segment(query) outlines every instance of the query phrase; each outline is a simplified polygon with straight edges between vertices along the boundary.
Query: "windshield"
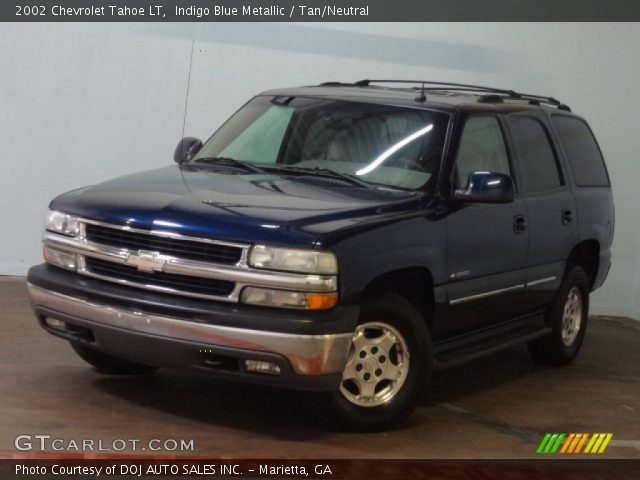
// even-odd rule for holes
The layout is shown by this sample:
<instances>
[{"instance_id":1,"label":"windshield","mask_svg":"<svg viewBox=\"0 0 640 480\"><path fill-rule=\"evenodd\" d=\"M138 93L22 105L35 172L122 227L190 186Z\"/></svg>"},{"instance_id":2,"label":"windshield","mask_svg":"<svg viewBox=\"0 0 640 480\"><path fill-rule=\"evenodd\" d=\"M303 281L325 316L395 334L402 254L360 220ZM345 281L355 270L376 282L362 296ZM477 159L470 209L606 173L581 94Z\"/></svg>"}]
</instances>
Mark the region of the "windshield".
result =
<instances>
[{"instance_id":1,"label":"windshield","mask_svg":"<svg viewBox=\"0 0 640 480\"><path fill-rule=\"evenodd\" d=\"M253 163L265 168L312 169L328 170L352 176L362 181L406 189L433 188L436 178L444 145L448 115L431 111L376 104L350 102L308 97L282 97L260 96L253 99L232 116L204 145L191 162L196 162L200 159L220 157Z\"/></svg>"}]
</instances>

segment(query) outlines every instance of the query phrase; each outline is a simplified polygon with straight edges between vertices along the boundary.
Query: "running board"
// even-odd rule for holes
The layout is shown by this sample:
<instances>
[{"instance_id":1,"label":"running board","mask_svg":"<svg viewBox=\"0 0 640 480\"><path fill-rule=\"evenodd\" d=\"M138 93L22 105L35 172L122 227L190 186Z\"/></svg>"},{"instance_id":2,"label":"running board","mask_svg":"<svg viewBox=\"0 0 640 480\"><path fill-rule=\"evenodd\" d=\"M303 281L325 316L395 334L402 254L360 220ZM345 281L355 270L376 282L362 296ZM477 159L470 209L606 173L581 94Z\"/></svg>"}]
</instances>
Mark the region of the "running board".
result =
<instances>
[{"instance_id":1,"label":"running board","mask_svg":"<svg viewBox=\"0 0 640 480\"><path fill-rule=\"evenodd\" d=\"M535 325L526 325L515 329L494 335L483 339L479 341L460 346L449 346L445 343L435 348L434 359L434 368L438 369L442 369L462 364L500 351L522 343L525 343L550 333L552 327Z\"/></svg>"}]
</instances>

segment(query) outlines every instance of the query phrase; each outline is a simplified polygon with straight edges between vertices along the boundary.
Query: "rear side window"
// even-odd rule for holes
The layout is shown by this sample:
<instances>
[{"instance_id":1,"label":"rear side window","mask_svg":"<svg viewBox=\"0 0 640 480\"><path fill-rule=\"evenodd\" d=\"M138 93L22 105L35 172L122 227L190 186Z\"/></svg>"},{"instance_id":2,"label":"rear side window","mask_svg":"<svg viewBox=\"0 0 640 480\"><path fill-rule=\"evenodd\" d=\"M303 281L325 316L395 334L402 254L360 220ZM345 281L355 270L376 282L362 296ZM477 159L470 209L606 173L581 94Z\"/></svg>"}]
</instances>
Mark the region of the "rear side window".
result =
<instances>
[{"instance_id":1,"label":"rear side window","mask_svg":"<svg viewBox=\"0 0 640 480\"><path fill-rule=\"evenodd\" d=\"M513 143L520 162L527 187L528 192L538 192L553 189L561 186L562 182L556 157L552 147L547 133L541 122L532 118L516 116L511 116L509 120L511 127Z\"/></svg>"},{"instance_id":2,"label":"rear side window","mask_svg":"<svg viewBox=\"0 0 640 480\"><path fill-rule=\"evenodd\" d=\"M567 157L575 181L578 186L609 186L610 183L600 150L590 129L583 121L572 117L553 115L552 119Z\"/></svg>"}]
</instances>

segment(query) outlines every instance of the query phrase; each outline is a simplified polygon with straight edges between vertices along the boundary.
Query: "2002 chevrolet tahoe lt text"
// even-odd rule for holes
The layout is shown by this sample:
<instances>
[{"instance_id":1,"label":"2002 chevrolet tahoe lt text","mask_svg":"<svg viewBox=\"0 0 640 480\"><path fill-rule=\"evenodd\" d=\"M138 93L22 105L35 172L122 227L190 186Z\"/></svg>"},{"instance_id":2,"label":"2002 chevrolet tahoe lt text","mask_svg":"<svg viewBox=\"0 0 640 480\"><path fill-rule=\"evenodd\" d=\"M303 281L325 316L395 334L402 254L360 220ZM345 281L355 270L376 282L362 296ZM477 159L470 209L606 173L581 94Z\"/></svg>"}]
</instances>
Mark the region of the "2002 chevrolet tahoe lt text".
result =
<instances>
[{"instance_id":1,"label":"2002 chevrolet tahoe lt text","mask_svg":"<svg viewBox=\"0 0 640 480\"><path fill-rule=\"evenodd\" d=\"M409 415L419 399L432 368L455 365L524 341L538 364L569 364L579 352L587 326L589 293L603 284L609 269L615 212L608 175L598 146L586 122L555 99L490 88L429 82L362 81L351 84L336 83L266 92L250 100L205 143L193 138L182 139L174 155L178 165L128 176L63 194L52 201L43 238L44 264L32 268L27 276L30 296L39 321L48 332L69 341L78 354L104 374L148 373L162 366L193 368L226 378L322 392L336 417L355 429L387 428Z\"/></svg>"}]
</instances>

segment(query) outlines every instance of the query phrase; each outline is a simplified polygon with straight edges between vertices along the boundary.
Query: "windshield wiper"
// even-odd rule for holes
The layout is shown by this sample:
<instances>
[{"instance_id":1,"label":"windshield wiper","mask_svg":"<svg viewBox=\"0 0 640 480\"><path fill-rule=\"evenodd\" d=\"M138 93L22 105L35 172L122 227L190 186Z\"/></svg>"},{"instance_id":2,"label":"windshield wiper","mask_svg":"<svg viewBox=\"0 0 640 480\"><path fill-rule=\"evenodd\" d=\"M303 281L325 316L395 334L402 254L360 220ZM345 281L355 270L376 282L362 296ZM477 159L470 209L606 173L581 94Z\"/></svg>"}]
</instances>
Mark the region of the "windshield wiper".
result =
<instances>
[{"instance_id":1,"label":"windshield wiper","mask_svg":"<svg viewBox=\"0 0 640 480\"><path fill-rule=\"evenodd\" d=\"M198 158L194 160L194 163L201 163L224 164L242 167L246 170L251 171L257 173L266 173L263 169L248 162L243 161L228 157L204 157L202 158Z\"/></svg>"},{"instance_id":2,"label":"windshield wiper","mask_svg":"<svg viewBox=\"0 0 640 480\"><path fill-rule=\"evenodd\" d=\"M274 168L281 170L306 173L316 173L327 177L331 177L345 181L346 181L354 185L366 188L373 188L374 185L358 178L352 175L340 172L325 168L315 167L298 167L290 165L283 165L274 164L268 166Z\"/></svg>"}]
</instances>

